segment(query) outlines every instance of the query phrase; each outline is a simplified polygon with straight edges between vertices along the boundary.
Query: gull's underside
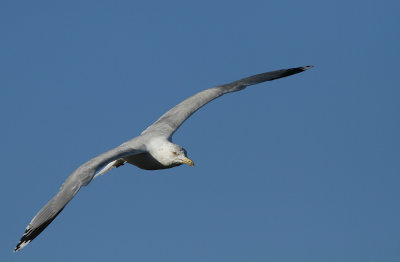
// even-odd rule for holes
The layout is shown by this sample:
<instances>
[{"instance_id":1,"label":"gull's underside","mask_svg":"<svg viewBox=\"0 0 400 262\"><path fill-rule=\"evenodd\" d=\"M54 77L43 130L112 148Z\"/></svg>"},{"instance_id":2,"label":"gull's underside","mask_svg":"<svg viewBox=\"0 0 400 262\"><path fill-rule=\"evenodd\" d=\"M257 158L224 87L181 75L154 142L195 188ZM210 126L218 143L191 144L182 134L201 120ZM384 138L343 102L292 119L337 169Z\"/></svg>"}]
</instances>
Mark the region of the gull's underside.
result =
<instances>
[{"instance_id":1,"label":"gull's underside","mask_svg":"<svg viewBox=\"0 0 400 262\"><path fill-rule=\"evenodd\" d=\"M169 168L183 164L194 165L193 161L188 158L184 149L177 145L171 142L171 137L184 121L200 108L209 102L227 93L239 91L248 86L288 76L302 72L311 68L313 66L305 66L296 68L284 69L260 74L245 78L231 83L218 86L202 91L185 100L177 105L160 117L157 121L142 132L140 136L134 138L109 151L102 154L90 160L82 165L71 174L62 185L59 192L41 209L28 225L22 237L14 250L16 252L28 244L42 232L56 217L76 194L82 186L88 185L94 177L105 173L116 167L129 163L143 169L151 170Z\"/></svg>"}]
</instances>

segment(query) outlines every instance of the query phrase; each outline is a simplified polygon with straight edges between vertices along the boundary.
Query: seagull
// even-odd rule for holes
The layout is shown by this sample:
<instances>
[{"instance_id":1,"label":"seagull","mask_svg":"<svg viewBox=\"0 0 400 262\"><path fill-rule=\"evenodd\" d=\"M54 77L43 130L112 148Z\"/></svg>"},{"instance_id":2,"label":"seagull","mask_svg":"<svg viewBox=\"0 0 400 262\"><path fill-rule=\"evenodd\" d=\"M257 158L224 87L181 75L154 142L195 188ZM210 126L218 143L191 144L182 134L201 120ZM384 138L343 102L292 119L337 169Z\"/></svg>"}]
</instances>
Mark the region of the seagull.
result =
<instances>
[{"instance_id":1,"label":"seagull","mask_svg":"<svg viewBox=\"0 0 400 262\"><path fill-rule=\"evenodd\" d=\"M104 174L112 169L123 165L127 163L134 165L142 169L149 170L165 169L186 164L190 166L194 166L194 162L188 157L185 149L178 145L172 142L172 137L175 132L182 124L188 118L199 109L211 101L225 94L242 90L248 86L285 77L305 71L314 66L303 66L294 68L284 69L263 73L244 78L230 83L217 86L202 91L188 98L168 111L155 122L146 129L138 136L128 141L123 143L119 146L91 159L76 169L65 181L58 192L36 215L27 226L23 235L13 251L16 252L23 248L39 235L58 215L78 192L82 186L87 186L94 178Z\"/></svg>"}]
</instances>

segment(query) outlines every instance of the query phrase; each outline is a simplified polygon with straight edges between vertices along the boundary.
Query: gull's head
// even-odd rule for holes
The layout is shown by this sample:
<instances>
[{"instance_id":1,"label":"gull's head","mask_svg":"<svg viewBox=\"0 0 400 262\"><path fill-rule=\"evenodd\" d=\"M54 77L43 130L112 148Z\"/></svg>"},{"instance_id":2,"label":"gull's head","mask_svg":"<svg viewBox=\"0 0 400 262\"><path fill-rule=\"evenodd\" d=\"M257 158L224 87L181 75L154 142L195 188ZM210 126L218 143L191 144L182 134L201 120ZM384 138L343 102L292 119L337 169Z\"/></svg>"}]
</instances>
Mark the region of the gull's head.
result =
<instances>
[{"instance_id":1,"label":"gull's head","mask_svg":"<svg viewBox=\"0 0 400 262\"><path fill-rule=\"evenodd\" d=\"M177 165L186 164L193 167L194 166L194 162L189 158L187 157L187 153L185 149L175 144L173 144L173 146L170 151L170 158L172 161L172 165Z\"/></svg>"},{"instance_id":2,"label":"gull's head","mask_svg":"<svg viewBox=\"0 0 400 262\"><path fill-rule=\"evenodd\" d=\"M190 166L194 166L194 162L187 157L187 153L185 149L175 144L168 141L157 141L157 140L150 144L150 154L161 164L166 167L172 167L181 165L186 164Z\"/></svg>"}]
</instances>

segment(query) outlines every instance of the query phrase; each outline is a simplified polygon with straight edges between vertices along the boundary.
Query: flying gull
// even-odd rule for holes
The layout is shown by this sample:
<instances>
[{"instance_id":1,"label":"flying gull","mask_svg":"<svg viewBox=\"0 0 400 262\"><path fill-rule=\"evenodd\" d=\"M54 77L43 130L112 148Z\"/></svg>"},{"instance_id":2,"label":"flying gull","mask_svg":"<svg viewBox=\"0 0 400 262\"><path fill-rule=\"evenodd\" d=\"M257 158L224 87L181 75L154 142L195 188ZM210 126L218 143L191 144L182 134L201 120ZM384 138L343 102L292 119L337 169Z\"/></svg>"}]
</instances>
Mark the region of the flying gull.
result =
<instances>
[{"instance_id":1,"label":"flying gull","mask_svg":"<svg viewBox=\"0 0 400 262\"><path fill-rule=\"evenodd\" d=\"M171 109L163 115L154 123L146 129L138 136L90 160L82 165L71 174L62 185L59 192L38 212L28 225L22 237L13 252L16 252L23 248L39 235L56 217L76 194L82 186L87 186L92 180L92 179L126 163L134 165L142 169L153 170L170 168L184 164L194 166L194 162L187 157L186 150L180 146L173 143L171 139L174 133L182 124L189 117L200 108L211 101L227 93L239 91L244 89L248 86L296 74L312 68L314 66L305 66L296 68L284 69L258 74L227 84L220 85L200 92L185 100Z\"/></svg>"}]
</instances>

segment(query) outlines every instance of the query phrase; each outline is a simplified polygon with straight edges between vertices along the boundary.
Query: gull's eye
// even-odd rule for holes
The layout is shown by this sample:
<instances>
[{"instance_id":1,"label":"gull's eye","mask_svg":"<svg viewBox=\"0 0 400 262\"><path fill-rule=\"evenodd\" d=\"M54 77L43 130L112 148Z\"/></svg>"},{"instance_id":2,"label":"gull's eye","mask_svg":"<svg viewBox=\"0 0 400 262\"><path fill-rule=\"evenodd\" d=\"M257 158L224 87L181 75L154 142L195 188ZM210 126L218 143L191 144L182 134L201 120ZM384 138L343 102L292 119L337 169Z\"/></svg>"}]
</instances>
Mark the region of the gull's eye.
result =
<instances>
[{"instance_id":1,"label":"gull's eye","mask_svg":"<svg viewBox=\"0 0 400 262\"><path fill-rule=\"evenodd\" d=\"M178 153L177 152L173 152L174 155L178 155Z\"/></svg>"}]
</instances>

